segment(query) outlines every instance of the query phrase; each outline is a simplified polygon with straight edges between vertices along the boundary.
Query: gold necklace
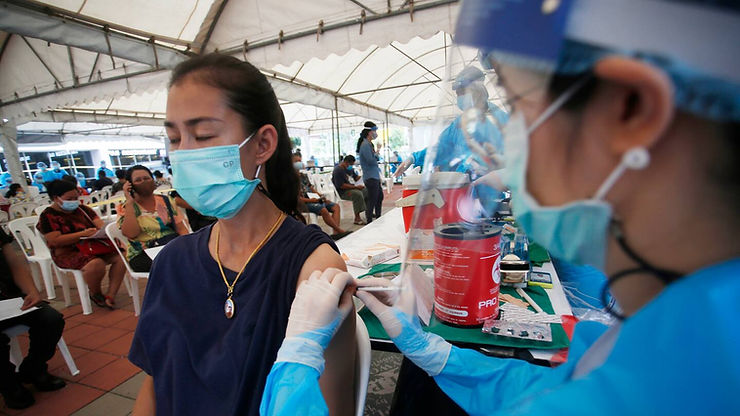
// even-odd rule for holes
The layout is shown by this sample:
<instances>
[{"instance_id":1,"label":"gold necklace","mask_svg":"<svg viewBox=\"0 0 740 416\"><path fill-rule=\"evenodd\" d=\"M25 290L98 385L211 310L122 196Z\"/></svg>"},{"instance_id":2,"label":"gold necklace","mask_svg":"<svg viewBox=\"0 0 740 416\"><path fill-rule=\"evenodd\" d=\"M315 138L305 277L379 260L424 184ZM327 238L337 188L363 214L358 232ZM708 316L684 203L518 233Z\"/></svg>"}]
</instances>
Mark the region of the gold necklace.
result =
<instances>
[{"instance_id":1,"label":"gold necklace","mask_svg":"<svg viewBox=\"0 0 740 416\"><path fill-rule=\"evenodd\" d=\"M234 288L238 280L248 264L258 251L262 248L269 238L273 235L285 214L281 212L277 220L262 240L253 251L246 261L234 280L230 285L222 267L219 254L220 238L220 224L216 231L216 260L223 280L227 287L227 298L224 304L224 312L227 319L231 319L235 313L235 304L232 299Z\"/></svg>"}]
</instances>

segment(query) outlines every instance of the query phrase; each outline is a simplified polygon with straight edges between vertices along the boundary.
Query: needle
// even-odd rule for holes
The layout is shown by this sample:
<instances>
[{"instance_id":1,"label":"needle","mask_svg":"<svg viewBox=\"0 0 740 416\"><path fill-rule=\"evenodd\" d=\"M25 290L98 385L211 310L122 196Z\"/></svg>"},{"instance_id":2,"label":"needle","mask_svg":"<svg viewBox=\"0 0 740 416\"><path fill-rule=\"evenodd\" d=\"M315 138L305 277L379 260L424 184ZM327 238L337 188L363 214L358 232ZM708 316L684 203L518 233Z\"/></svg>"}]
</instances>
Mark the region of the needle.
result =
<instances>
[{"instance_id":1,"label":"needle","mask_svg":"<svg viewBox=\"0 0 740 416\"><path fill-rule=\"evenodd\" d=\"M392 291L396 291L401 289L398 287L379 287L371 286L369 287L358 287L357 290L361 290L369 292L375 292Z\"/></svg>"}]
</instances>

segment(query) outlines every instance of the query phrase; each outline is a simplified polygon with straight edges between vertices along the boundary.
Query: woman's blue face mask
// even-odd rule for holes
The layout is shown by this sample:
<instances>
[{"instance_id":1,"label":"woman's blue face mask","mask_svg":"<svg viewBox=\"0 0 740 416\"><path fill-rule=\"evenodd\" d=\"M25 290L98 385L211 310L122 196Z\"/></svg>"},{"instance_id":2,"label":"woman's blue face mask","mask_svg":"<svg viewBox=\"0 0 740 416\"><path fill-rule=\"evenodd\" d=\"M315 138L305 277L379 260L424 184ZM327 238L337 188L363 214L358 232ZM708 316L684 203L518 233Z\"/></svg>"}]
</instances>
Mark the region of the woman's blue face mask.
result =
<instances>
[{"instance_id":1,"label":"woman's blue face mask","mask_svg":"<svg viewBox=\"0 0 740 416\"><path fill-rule=\"evenodd\" d=\"M261 165L257 167L254 179L245 179L241 168L240 149L252 138L255 133L251 133L240 145L227 145L196 149L171 151L170 156L173 172L173 186L178 192L195 210L204 215L224 219L231 218L237 214L246 203L260 182L258 178Z\"/></svg>"}]
</instances>

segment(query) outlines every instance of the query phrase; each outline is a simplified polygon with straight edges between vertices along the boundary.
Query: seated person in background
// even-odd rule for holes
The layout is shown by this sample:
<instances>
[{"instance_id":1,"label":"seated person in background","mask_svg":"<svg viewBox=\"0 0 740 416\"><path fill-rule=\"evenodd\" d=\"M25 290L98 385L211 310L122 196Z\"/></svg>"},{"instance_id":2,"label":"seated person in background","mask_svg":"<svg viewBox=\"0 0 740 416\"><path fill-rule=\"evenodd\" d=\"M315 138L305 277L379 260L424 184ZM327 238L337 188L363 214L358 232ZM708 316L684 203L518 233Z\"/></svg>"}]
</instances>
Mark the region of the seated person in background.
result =
<instances>
[{"instance_id":1,"label":"seated person in background","mask_svg":"<svg viewBox=\"0 0 740 416\"><path fill-rule=\"evenodd\" d=\"M368 197L368 192L363 185L354 185L349 182L348 175L348 168L355 163L355 157L351 155L347 155L342 160L334 169L332 175L332 181L341 199L353 201L353 210L355 215L354 224L359 225L365 225L360 216L360 213L366 210L366 205ZM353 180L357 181L361 177L352 171Z\"/></svg>"},{"instance_id":2,"label":"seated person in background","mask_svg":"<svg viewBox=\"0 0 740 416\"><path fill-rule=\"evenodd\" d=\"M322 197L314 198L309 197L309 193L319 194L310 182L307 174L299 171L304 168L301 155L296 153L293 157L294 166L298 172L300 178L301 188L298 199L301 203L305 204L309 212L321 216L324 220L334 231L333 236L338 237L347 233L340 227L341 213L339 205L326 200Z\"/></svg>"},{"instance_id":3,"label":"seated person in background","mask_svg":"<svg viewBox=\"0 0 740 416\"><path fill-rule=\"evenodd\" d=\"M136 165L126 170L126 183L123 188L125 202L116 208L118 215L118 225L124 235L128 240L127 257L129 264L134 271L141 272L148 272L153 261L143 250L145 249L164 245L178 236L188 233L182 218L177 211L174 200L167 196L153 194L155 186L151 171L143 165Z\"/></svg>"},{"instance_id":4,"label":"seated person in background","mask_svg":"<svg viewBox=\"0 0 740 416\"><path fill-rule=\"evenodd\" d=\"M5 194L5 198L9 200L11 204L23 202L27 200L28 198L25 192L20 184L15 183L11 183L8 188L8 190Z\"/></svg>"},{"instance_id":5,"label":"seated person in background","mask_svg":"<svg viewBox=\"0 0 740 416\"><path fill-rule=\"evenodd\" d=\"M167 186L171 188L172 185L171 185L170 181L166 179L161 171L157 170L156 169L153 173L155 181L155 184L157 187L162 186Z\"/></svg>"},{"instance_id":6,"label":"seated person in background","mask_svg":"<svg viewBox=\"0 0 740 416\"><path fill-rule=\"evenodd\" d=\"M98 191L107 186L112 186L113 184L112 180L106 176L106 171L102 170L98 170L98 178L95 182L93 186L94 190Z\"/></svg>"},{"instance_id":7,"label":"seated person in background","mask_svg":"<svg viewBox=\"0 0 740 416\"><path fill-rule=\"evenodd\" d=\"M0 331L18 325L25 325L29 327L30 346L17 374L14 366L9 360L9 338L0 332L0 391L8 408L15 409L23 409L34 404L33 394L20 383L31 383L39 391L54 391L66 386L64 380L48 373L47 363L54 355L65 324L62 314L43 301L31 278L31 272L25 258L13 244L13 238L9 236L0 228L0 289L0 301L23 296L23 303L20 309L24 311L34 306L40 308L17 317L0 321Z\"/></svg>"},{"instance_id":8,"label":"seated person in background","mask_svg":"<svg viewBox=\"0 0 740 416\"><path fill-rule=\"evenodd\" d=\"M123 280L125 267L120 257L112 246L110 252L96 255L81 251L78 245L84 237L92 236L104 227L104 223L92 209L80 203L76 185L68 181L60 180L55 180L46 184L49 196L53 203L43 211L39 217L39 221L36 227L43 234L47 244L51 251L51 255L56 265L61 268L81 270L85 281L89 288L91 300L98 306L112 308L115 303L114 298ZM106 273L106 265L111 265L109 273L109 284L107 296L102 294L101 282ZM110 243L107 239L102 241Z\"/></svg>"},{"instance_id":9,"label":"seated person in background","mask_svg":"<svg viewBox=\"0 0 740 416\"><path fill-rule=\"evenodd\" d=\"M117 179L117 182L112 185L111 196L123 190L123 186L127 183L126 176L126 170L122 169L118 169L114 172Z\"/></svg>"},{"instance_id":10,"label":"seated person in background","mask_svg":"<svg viewBox=\"0 0 740 416\"><path fill-rule=\"evenodd\" d=\"M38 188L40 193L44 193L46 192L46 188L44 185L43 173L38 172L34 174L32 185Z\"/></svg>"},{"instance_id":11,"label":"seated person in background","mask_svg":"<svg viewBox=\"0 0 740 416\"><path fill-rule=\"evenodd\" d=\"M89 195L89 192L84 188L78 185L77 177L69 175L65 175L61 179L67 181L75 185L79 195L83 196Z\"/></svg>"},{"instance_id":12,"label":"seated person in background","mask_svg":"<svg viewBox=\"0 0 740 416\"><path fill-rule=\"evenodd\" d=\"M83 188L87 188L87 181L84 174L81 172L76 172L74 175L77 180L78 185Z\"/></svg>"},{"instance_id":13,"label":"seated person in background","mask_svg":"<svg viewBox=\"0 0 740 416\"><path fill-rule=\"evenodd\" d=\"M175 200L176 205L185 209L188 222L193 232L197 231L202 228L212 224L218 220L214 217L204 216L190 206L178 193L179 192L172 190L169 195Z\"/></svg>"}]
</instances>

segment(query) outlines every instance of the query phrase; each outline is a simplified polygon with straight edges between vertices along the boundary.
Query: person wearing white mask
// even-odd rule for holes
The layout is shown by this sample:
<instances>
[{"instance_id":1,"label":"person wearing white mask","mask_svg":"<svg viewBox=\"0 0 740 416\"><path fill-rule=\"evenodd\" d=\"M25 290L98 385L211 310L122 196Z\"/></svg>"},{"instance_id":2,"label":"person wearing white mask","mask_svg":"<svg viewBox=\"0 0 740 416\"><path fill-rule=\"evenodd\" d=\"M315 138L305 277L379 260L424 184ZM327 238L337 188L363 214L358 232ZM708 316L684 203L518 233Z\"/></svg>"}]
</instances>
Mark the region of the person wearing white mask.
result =
<instances>
[{"instance_id":1,"label":"person wearing white mask","mask_svg":"<svg viewBox=\"0 0 740 416\"><path fill-rule=\"evenodd\" d=\"M267 78L254 66L230 56L211 54L186 60L173 70L168 95L165 126L169 140L174 190L194 209L204 215L217 218L216 223L170 241L156 257L151 268L145 300L128 359L147 373L136 401L133 415L187 414L257 415L265 379L285 334L290 307L297 285L317 270L346 268L332 240L316 226L306 226L297 208L300 181L291 161L290 140L282 111ZM353 408L352 383L354 372L354 344L354 319L347 319L327 351L327 371L321 379L321 388L335 414L350 414Z\"/></svg>"},{"instance_id":2,"label":"person wearing white mask","mask_svg":"<svg viewBox=\"0 0 740 416\"><path fill-rule=\"evenodd\" d=\"M85 281L89 289L91 300L98 306L111 309L115 302L114 298L123 280L125 270L125 266L109 240L104 238L104 242L93 243L85 238L93 236L105 225L92 209L80 203L76 183L63 180L55 180L44 184L53 203L40 214L37 229L43 234L55 264L62 268L81 270ZM103 295L101 285L108 265L110 265L108 291ZM97 245L94 249L90 249L90 244Z\"/></svg>"},{"instance_id":3,"label":"person wearing white mask","mask_svg":"<svg viewBox=\"0 0 740 416\"><path fill-rule=\"evenodd\" d=\"M740 336L738 303L727 298L740 291L740 192L740 144L737 132L740 119L740 46L740 8L736 2L701 0L682 1L628 0L617 2L594 0L519 2L472 0L461 3L455 41L486 50L482 59L494 69L512 108L512 118L505 127L505 171L501 179L511 190L514 216L527 235L563 261L596 266L608 276L604 291L610 289L617 306L611 311L619 321L610 328L596 322L577 323L566 363L554 369L517 360L496 358L454 346L421 328L414 305L414 292L403 287L393 304L361 287L389 284L372 279L353 282L340 272L321 277L334 288L322 296L306 284L308 298L299 294L290 318L296 321L280 352L263 399L263 414L298 414L309 406L320 409L323 400L312 386L313 375L321 373L321 349L336 327L335 320L348 312L343 296L353 291L379 319L399 351L434 378L436 385L470 415L509 415L740 414L736 393L740 388L740 373L735 355Z\"/></svg>"}]
</instances>

